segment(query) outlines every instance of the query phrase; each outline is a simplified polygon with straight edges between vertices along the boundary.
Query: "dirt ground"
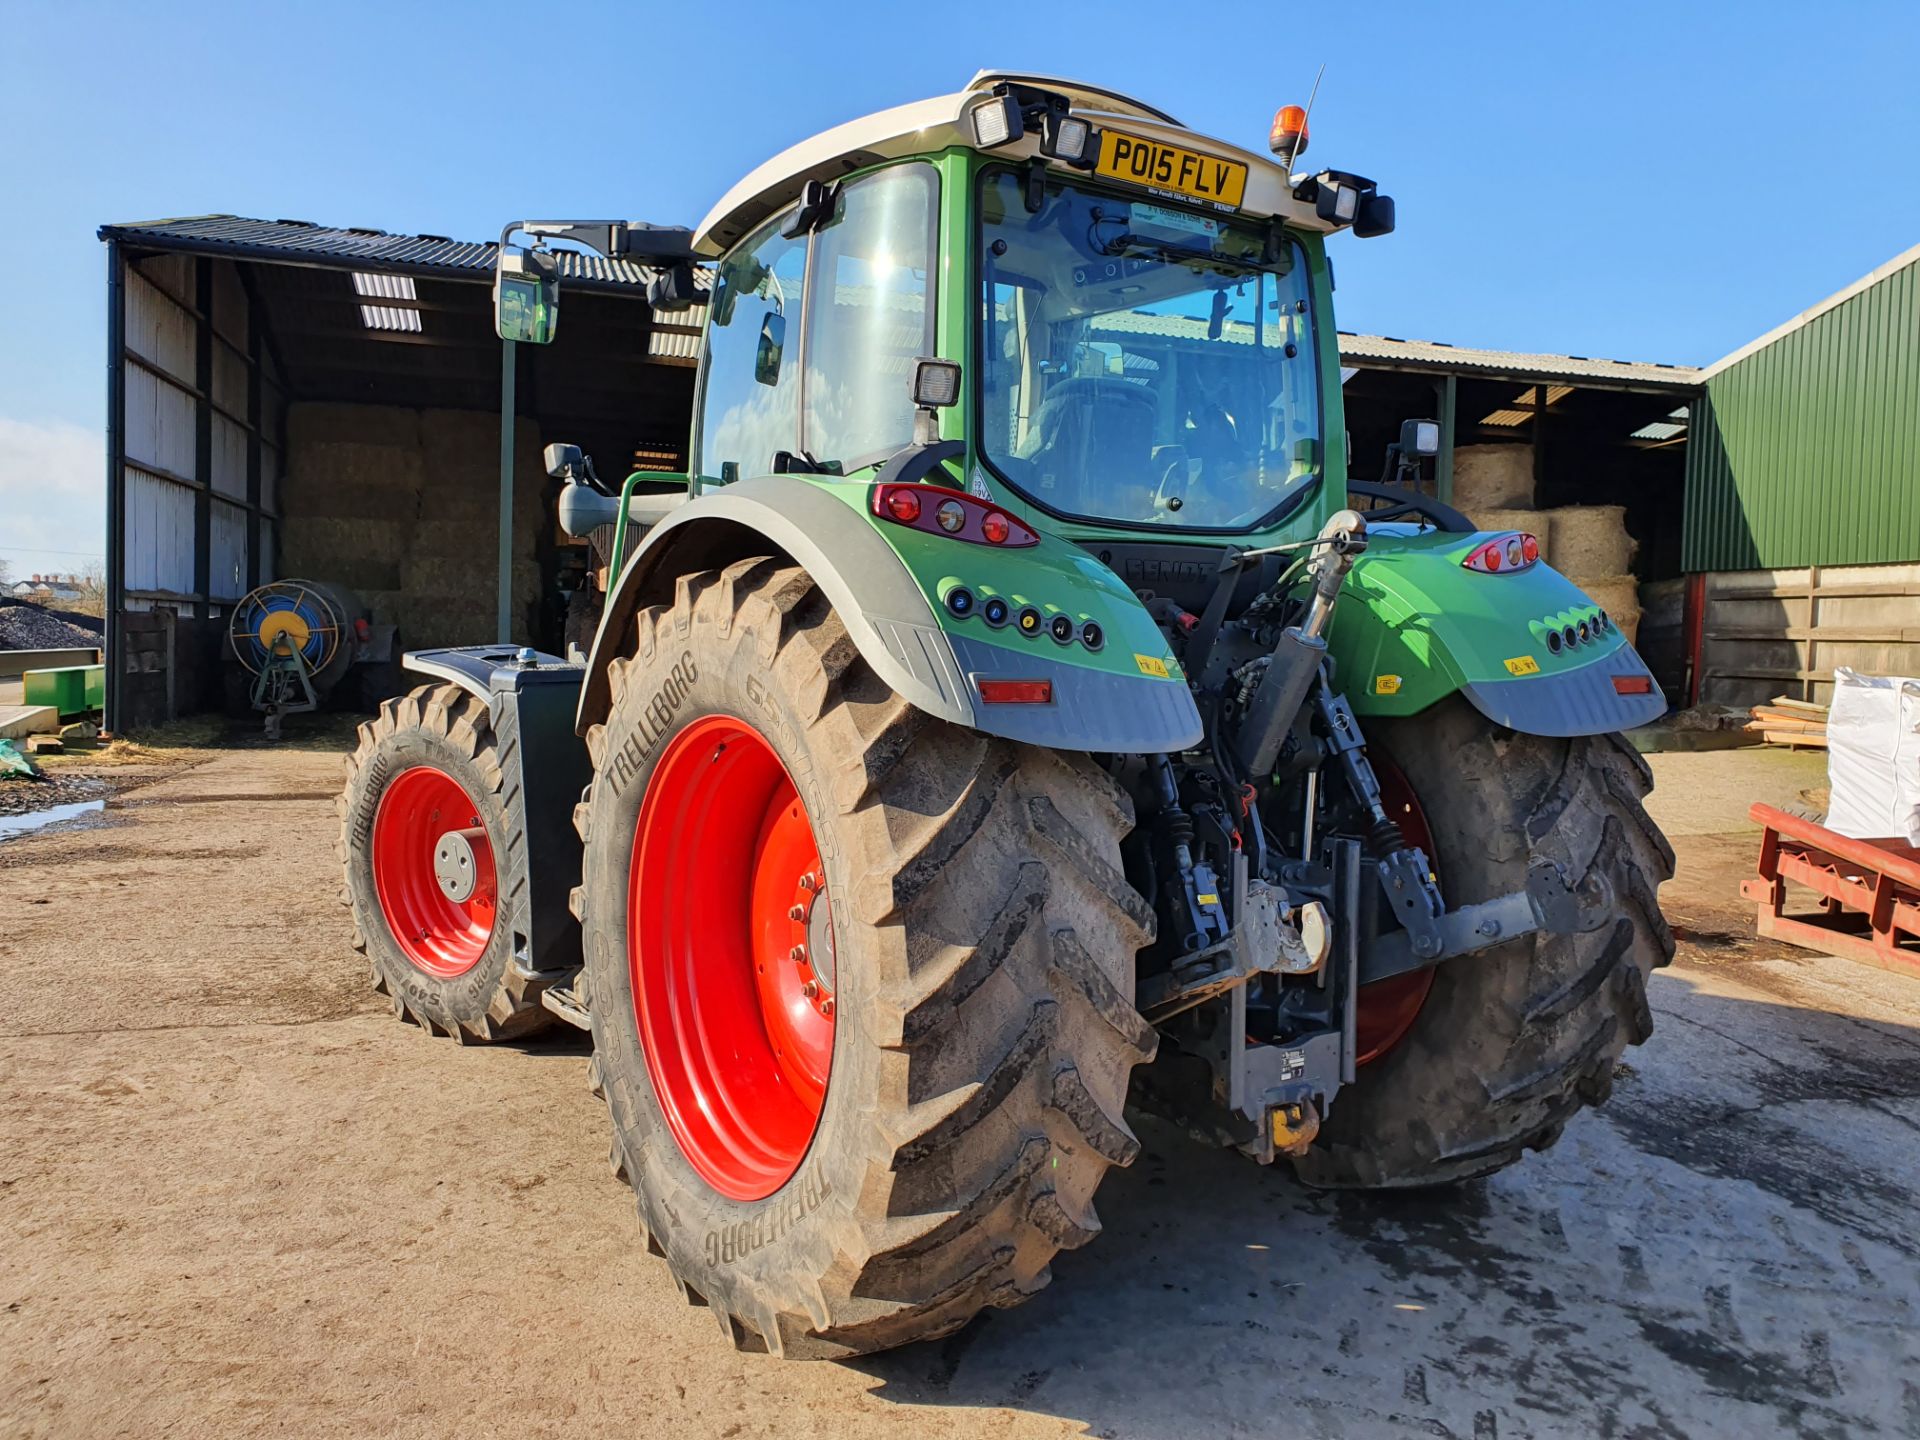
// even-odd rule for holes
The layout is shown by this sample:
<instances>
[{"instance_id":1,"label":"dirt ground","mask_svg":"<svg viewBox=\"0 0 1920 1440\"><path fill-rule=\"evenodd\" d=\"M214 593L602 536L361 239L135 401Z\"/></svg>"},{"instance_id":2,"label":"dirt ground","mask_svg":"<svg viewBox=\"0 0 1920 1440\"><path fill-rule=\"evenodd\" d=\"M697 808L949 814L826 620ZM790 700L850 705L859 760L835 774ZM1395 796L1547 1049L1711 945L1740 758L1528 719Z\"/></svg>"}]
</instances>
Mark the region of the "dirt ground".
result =
<instances>
[{"instance_id":1,"label":"dirt ground","mask_svg":"<svg viewBox=\"0 0 1920 1440\"><path fill-rule=\"evenodd\" d=\"M1054 1287L945 1341L857 1363L800 1365L735 1354L638 1245L630 1197L607 1172L605 1116L584 1087L585 1047L571 1032L524 1046L464 1049L391 1021L349 948L332 849L338 741L296 742L117 772L140 783L77 821L0 841L0 955L9 1019L0 1035L0 1433L9 1436L871 1436L1595 1436L1920 1434L1920 984L1756 941L1734 888L1754 849L1743 808L1819 783L1819 762L1772 753L1659 756L1658 816L1676 834L1683 872L1663 898L1685 937L1679 961L1652 985L1657 1034L1627 1059L1610 1106L1572 1122L1561 1145L1485 1183L1391 1200L1326 1196L1148 1123L1143 1157L1101 1190L1102 1238L1056 1262Z\"/></svg>"}]
</instances>

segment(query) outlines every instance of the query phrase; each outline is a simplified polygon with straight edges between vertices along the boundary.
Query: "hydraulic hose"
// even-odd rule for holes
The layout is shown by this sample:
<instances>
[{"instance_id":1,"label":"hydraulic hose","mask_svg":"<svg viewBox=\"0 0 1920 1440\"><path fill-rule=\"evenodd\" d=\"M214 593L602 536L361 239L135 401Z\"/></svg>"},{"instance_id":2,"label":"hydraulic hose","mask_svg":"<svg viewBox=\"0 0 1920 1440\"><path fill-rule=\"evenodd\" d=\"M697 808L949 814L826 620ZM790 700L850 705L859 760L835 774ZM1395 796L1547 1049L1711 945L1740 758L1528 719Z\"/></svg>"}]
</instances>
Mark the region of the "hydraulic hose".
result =
<instances>
[{"instance_id":1,"label":"hydraulic hose","mask_svg":"<svg viewBox=\"0 0 1920 1440\"><path fill-rule=\"evenodd\" d=\"M1366 549L1366 521L1358 512L1343 509L1330 518L1320 533L1312 566L1313 590L1301 622L1282 631L1262 679L1243 716L1235 747L1248 775L1257 779L1271 774L1286 737L1306 701L1328 651L1324 636L1344 581L1356 557Z\"/></svg>"}]
</instances>

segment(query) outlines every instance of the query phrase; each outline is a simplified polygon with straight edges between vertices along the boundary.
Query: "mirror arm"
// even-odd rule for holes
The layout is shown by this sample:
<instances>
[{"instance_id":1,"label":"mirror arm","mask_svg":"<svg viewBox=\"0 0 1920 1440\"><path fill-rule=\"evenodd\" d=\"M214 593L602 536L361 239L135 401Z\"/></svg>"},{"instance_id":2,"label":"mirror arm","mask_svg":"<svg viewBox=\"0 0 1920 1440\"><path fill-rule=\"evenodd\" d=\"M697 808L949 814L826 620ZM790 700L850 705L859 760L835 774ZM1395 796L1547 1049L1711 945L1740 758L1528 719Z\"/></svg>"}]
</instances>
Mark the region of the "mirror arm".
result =
<instances>
[{"instance_id":1,"label":"mirror arm","mask_svg":"<svg viewBox=\"0 0 1920 1440\"><path fill-rule=\"evenodd\" d=\"M1398 485L1358 481L1350 478L1347 483L1347 491L1350 497L1354 496L1388 502L1393 509L1409 511L1431 521L1443 533L1471 533L1481 529L1468 516L1436 499ZM1369 520L1385 519L1384 515L1369 514Z\"/></svg>"},{"instance_id":2,"label":"mirror arm","mask_svg":"<svg viewBox=\"0 0 1920 1440\"><path fill-rule=\"evenodd\" d=\"M501 233L500 246L507 248L516 231L546 239L561 239L585 245L606 259L622 259L665 267L694 261L693 232L683 227L662 226L644 222L608 221L548 221L522 220L509 223Z\"/></svg>"},{"instance_id":3,"label":"mirror arm","mask_svg":"<svg viewBox=\"0 0 1920 1440\"><path fill-rule=\"evenodd\" d=\"M875 484L895 484L921 481L944 462L962 458L966 451L965 441L955 439L907 446L896 452L881 468L875 477Z\"/></svg>"}]
</instances>

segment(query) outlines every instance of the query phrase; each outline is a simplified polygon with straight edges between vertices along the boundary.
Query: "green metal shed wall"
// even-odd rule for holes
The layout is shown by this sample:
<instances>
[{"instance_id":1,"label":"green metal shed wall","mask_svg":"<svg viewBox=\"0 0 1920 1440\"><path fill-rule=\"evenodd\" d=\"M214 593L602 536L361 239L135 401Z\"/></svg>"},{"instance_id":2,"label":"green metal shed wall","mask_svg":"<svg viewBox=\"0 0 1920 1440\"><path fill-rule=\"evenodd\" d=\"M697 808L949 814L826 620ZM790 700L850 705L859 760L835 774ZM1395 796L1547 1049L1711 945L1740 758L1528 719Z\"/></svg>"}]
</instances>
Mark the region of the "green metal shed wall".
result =
<instances>
[{"instance_id":1,"label":"green metal shed wall","mask_svg":"<svg viewBox=\"0 0 1920 1440\"><path fill-rule=\"evenodd\" d=\"M1909 252L1897 269L1709 377L1693 411L1688 446L1682 565L1688 573L1920 561L1920 262L1920 252Z\"/></svg>"}]
</instances>

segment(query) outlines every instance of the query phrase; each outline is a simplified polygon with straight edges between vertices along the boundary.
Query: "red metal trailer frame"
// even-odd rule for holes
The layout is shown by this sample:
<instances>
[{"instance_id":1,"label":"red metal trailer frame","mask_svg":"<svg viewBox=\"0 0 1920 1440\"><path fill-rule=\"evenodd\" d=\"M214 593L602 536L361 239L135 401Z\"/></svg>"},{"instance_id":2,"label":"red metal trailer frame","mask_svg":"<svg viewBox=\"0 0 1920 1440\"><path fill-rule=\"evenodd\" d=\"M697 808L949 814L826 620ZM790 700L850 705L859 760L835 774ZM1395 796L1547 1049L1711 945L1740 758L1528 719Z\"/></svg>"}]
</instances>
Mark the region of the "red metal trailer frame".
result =
<instances>
[{"instance_id":1,"label":"red metal trailer frame","mask_svg":"<svg viewBox=\"0 0 1920 1440\"><path fill-rule=\"evenodd\" d=\"M1897 839L1861 840L1844 837L1816 823L1763 804L1753 804L1749 816L1764 828L1756 876L1741 883L1742 897L1756 901L1758 934L1920 978L1920 850ZM1785 913L1786 882L1808 887L1820 896L1820 909L1811 915L1790 916Z\"/></svg>"}]
</instances>

